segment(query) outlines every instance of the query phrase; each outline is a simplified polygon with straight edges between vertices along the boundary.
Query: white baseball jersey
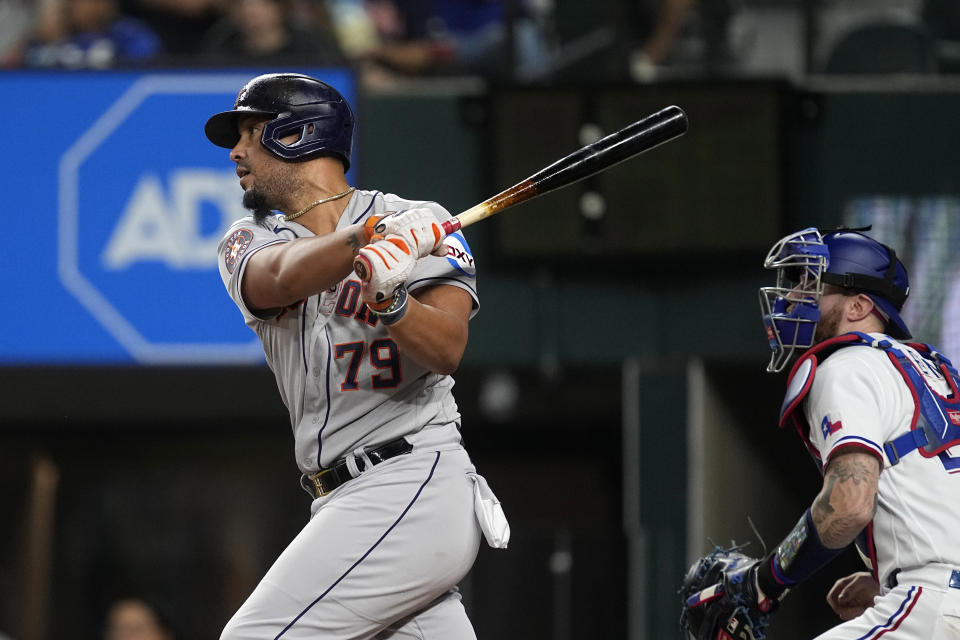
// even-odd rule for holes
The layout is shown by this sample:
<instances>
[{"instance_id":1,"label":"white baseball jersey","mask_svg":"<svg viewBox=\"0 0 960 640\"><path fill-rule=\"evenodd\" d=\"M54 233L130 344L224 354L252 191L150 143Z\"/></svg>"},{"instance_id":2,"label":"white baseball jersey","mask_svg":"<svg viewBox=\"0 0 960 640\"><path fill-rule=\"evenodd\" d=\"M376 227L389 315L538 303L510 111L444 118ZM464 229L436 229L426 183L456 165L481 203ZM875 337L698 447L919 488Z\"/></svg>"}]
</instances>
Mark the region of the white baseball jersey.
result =
<instances>
[{"instance_id":1,"label":"white baseball jersey","mask_svg":"<svg viewBox=\"0 0 960 640\"><path fill-rule=\"evenodd\" d=\"M893 465L884 453L883 444L910 430L916 408L912 391L885 351L865 344L841 348L820 363L804 407L810 442L825 466L835 452L846 447L857 447L876 454L884 461L878 485L877 510L867 532L866 552L881 586L881 596L861 615L822 634L817 640L960 640L960 446L955 446L934 457L925 457L918 451L909 452ZM946 397L951 391L943 375L913 349L880 333L871 336L889 340L902 351L935 391Z\"/></svg>"},{"instance_id":2,"label":"white baseball jersey","mask_svg":"<svg viewBox=\"0 0 960 640\"><path fill-rule=\"evenodd\" d=\"M295 460L304 474L311 474L361 446L378 444L434 427L443 428L443 439L460 438L450 426L459 424L460 416L451 391L454 383L450 376L432 373L399 352L396 344L361 299L359 279L353 273L329 290L313 296L290 308L259 315L248 308L242 297L240 284L250 257L264 247L314 235L308 228L274 215L258 225L251 216L239 220L228 230L218 249L220 274L229 294L240 309L248 326L260 337L269 366L275 374L282 399L288 409L295 438ZM452 285L468 291L474 300L473 314L478 308L475 265L464 237L455 233L444 241L451 249L447 258L429 256L418 261L406 287L411 291L434 285ZM414 202L381 192L356 190L336 226L338 230L372 216L422 206L430 207L443 220L452 216L437 203Z\"/></svg>"},{"instance_id":3,"label":"white baseball jersey","mask_svg":"<svg viewBox=\"0 0 960 640\"><path fill-rule=\"evenodd\" d=\"M916 405L910 389L883 350L864 345L842 348L824 360L818 368L804 408L811 439L825 465L833 452L843 447L853 446L872 451L885 462L879 478L878 508L871 527L878 576L882 585L894 570L904 571L933 563L960 566L960 446L953 447L939 456L927 458L916 451L906 455L893 467L884 454L883 444L910 429ZM940 371L931 366L912 348L893 341L912 361L936 391L946 396L950 389ZM881 334L871 334L875 337L889 338Z\"/></svg>"}]
</instances>

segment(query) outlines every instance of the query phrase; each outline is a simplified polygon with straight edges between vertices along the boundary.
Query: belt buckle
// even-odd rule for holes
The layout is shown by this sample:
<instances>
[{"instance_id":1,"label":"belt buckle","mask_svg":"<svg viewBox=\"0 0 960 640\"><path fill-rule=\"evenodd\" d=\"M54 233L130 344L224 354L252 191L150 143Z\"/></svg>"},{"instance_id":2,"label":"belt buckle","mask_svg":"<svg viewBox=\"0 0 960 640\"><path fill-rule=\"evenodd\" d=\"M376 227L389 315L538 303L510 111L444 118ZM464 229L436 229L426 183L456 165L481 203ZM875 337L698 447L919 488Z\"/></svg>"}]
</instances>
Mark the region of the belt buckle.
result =
<instances>
[{"instance_id":1,"label":"belt buckle","mask_svg":"<svg viewBox=\"0 0 960 640\"><path fill-rule=\"evenodd\" d=\"M322 488L320 481L320 477L325 474L332 470L332 468L328 468L320 471L309 477L312 483L317 497L322 497L330 493L332 491L327 491Z\"/></svg>"}]
</instances>

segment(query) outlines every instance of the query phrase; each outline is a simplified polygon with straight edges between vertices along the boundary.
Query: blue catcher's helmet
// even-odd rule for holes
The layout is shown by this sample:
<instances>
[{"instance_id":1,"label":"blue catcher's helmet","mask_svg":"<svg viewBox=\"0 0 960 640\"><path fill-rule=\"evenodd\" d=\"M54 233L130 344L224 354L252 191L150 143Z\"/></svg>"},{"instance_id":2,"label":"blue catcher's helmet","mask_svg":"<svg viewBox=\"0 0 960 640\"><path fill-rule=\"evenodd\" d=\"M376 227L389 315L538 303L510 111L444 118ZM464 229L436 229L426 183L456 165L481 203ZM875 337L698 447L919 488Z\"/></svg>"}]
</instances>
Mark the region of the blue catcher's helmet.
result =
<instances>
[{"instance_id":1,"label":"blue catcher's helmet","mask_svg":"<svg viewBox=\"0 0 960 640\"><path fill-rule=\"evenodd\" d=\"M825 283L859 291L867 295L874 301L885 321L885 332L895 339L911 339L911 333L899 313L909 294L909 280L905 267L891 248L855 231L838 231L825 234L823 240L828 249L830 258L829 266L822 279Z\"/></svg>"},{"instance_id":2,"label":"blue catcher's helmet","mask_svg":"<svg viewBox=\"0 0 960 640\"><path fill-rule=\"evenodd\" d=\"M776 286L760 288L760 303L769 343L773 352L767 371L781 371L796 352L805 350L814 345L816 325L820 318L819 304L823 294L823 284L829 284L861 292L869 296L884 319L886 332L896 339L909 339L911 335L899 312L910 290L906 270L891 248L855 231L838 231L821 235L816 228L808 228L785 237L776 243L765 258L764 267L778 271Z\"/></svg>"},{"instance_id":3,"label":"blue catcher's helmet","mask_svg":"<svg viewBox=\"0 0 960 640\"><path fill-rule=\"evenodd\" d=\"M249 81L239 92L233 110L215 114L205 124L205 134L215 145L230 149L240 140L236 122L243 116L258 115L271 117L264 125L261 140L265 148L283 160L300 160L321 155L334 156L342 161L345 172L349 170L355 123L355 117L348 103L338 91L326 83L306 75L289 73L261 75ZM292 133L299 133L299 139L289 145L281 144L280 139Z\"/></svg>"}]
</instances>

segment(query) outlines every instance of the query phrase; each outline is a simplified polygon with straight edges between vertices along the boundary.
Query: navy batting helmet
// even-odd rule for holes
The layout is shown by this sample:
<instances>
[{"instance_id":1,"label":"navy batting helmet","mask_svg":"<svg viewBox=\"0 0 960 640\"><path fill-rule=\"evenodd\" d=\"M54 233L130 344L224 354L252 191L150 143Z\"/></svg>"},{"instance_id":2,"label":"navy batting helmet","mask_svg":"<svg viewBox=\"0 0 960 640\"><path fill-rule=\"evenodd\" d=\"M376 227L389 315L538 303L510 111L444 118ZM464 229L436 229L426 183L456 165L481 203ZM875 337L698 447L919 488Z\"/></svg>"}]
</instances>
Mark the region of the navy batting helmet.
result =
<instances>
[{"instance_id":1,"label":"navy batting helmet","mask_svg":"<svg viewBox=\"0 0 960 640\"><path fill-rule=\"evenodd\" d=\"M233 110L215 114L205 124L205 134L215 145L230 149L236 145L240 137L237 127L238 118L250 115L270 116L263 128L261 140L265 148L283 160L298 160L323 155L333 156L343 161L344 171L349 170L355 123L355 117L348 103L338 91L326 83L306 75L287 73L261 75L249 81L239 92ZM279 139L297 132L300 138L289 145L282 144Z\"/></svg>"},{"instance_id":2,"label":"navy batting helmet","mask_svg":"<svg viewBox=\"0 0 960 640\"><path fill-rule=\"evenodd\" d=\"M862 292L869 296L874 302L886 321L886 333L897 339L911 339L911 333L899 313L909 293L908 275L904 266L891 248L855 231L839 231L825 234L822 240L829 250L829 264L822 276L822 282Z\"/></svg>"}]
</instances>

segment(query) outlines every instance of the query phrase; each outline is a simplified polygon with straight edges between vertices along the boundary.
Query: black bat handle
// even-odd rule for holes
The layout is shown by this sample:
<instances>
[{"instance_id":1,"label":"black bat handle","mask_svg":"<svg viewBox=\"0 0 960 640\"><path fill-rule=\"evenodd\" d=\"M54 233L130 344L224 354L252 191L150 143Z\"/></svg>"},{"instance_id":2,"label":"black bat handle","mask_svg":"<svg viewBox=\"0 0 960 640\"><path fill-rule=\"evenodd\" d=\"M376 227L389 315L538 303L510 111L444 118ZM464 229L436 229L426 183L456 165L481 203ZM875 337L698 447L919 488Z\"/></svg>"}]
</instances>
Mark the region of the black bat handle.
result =
<instances>
[{"instance_id":1,"label":"black bat handle","mask_svg":"<svg viewBox=\"0 0 960 640\"><path fill-rule=\"evenodd\" d=\"M543 169L529 178L528 182L535 184L539 195L586 178L666 142L686 132L689 124L685 113L679 106L668 106L563 158Z\"/></svg>"}]
</instances>

